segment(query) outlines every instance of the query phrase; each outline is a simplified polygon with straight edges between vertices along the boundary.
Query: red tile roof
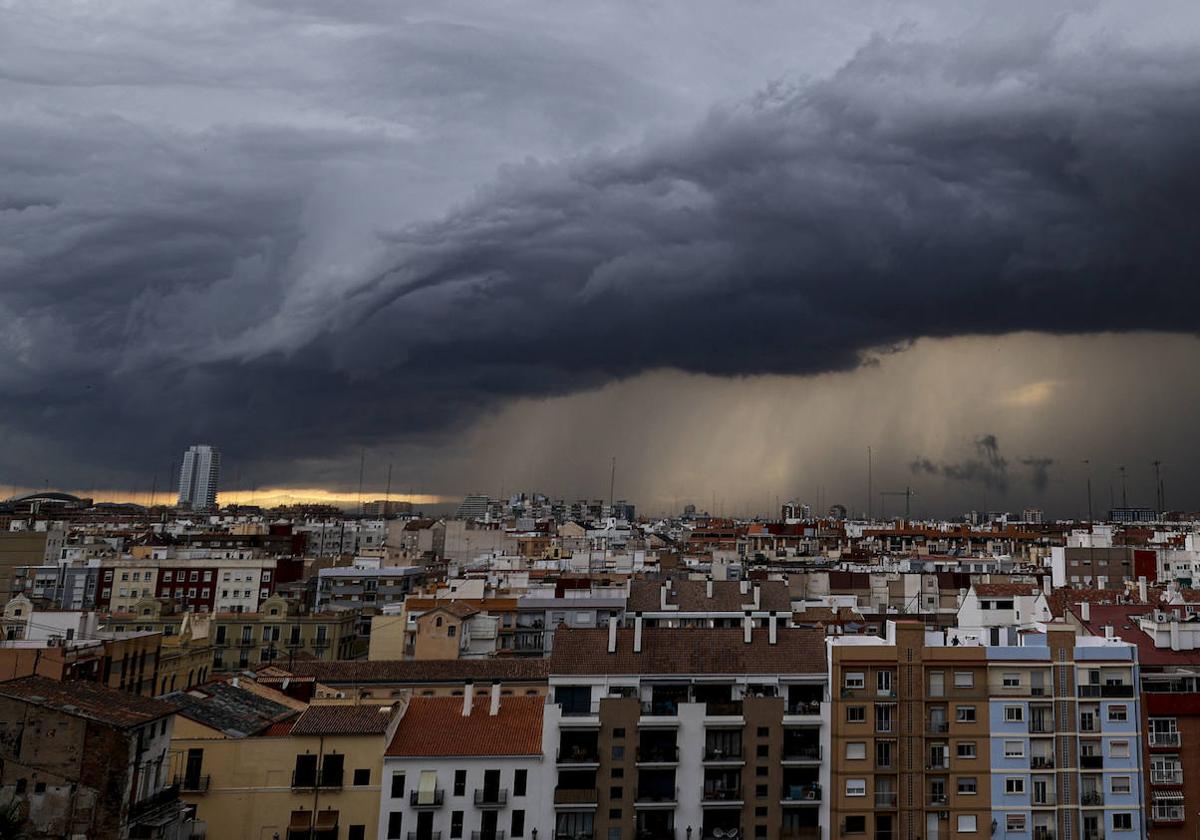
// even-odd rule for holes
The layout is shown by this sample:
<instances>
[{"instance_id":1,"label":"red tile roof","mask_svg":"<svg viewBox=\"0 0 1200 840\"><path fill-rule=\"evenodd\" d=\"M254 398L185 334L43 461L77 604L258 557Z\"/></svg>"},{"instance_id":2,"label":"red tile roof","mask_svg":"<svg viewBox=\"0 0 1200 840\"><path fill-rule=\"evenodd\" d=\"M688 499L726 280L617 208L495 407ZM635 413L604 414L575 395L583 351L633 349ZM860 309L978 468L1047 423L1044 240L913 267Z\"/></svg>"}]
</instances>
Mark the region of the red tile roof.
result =
<instances>
[{"instance_id":1,"label":"red tile roof","mask_svg":"<svg viewBox=\"0 0 1200 840\"><path fill-rule=\"evenodd\" d=\"M1057 617L1062 617L1069 606L1084 602L1092 604L1110 604L1114 605L1135 603L1137 599L1136 591L1128 593L1122 590L1084 588L1059 588L1051 593L1047 600L1051 613Z\"/></svg>"},{"instance_id":2,"label":"red tile roof","mask_svg":"<svg viewBox=\"0 0 1200 840\"><path fill-rule=\"evenodd\" d=\"M383 705L377 703L368 705L312 705L297 718L291 730L291 735L380 735L385 733L400 707L394 705Z\"/></svg>"},{"instance_id":3,"label":"red tile roof","mask_svg":"<svg viewBox=\"0 0 1200 840\"><path fill-rule=\"evenodd\" d=\"M464 699L460 697L418 697L411 700L386 751L387 756L536 756L542 753L542 725L545 700L540 697L502 697L497 716L489 715L490 698L480 696L473 699L471 715L462 715Z\"/></svg>"},{"instance_id":4,"label":"red tile roof","mask_svg":"<svg viewBox=\"0 0 1200 840\"><path fill-rule=\"evenodd\" d=\"M1035 595L1041 592L1041 588L1037 584L1015 583L975 583L974 589L977 596L984 597L1010 597Z\"/></svg>"},{"instance_id":5,"label":"red tile roof","mask_svg":"<svg viewBox=\"0 0 1200 840\"><path fill-rule=\"evenodd\" d=\"M37 676L31 676L0 683L0 695L74 716L94 720L119 728L133 728L173 714L179 709L175 704L108 688L94 683L75 681L61 682Z\"/></svg>"},{"instance_id":6,"label":"red tile roof","mask_svg":"<svg viewBox=\"0 0 1200 840\"><path fill-rule=\"evenodd\" d=\"M1168 648L1155 647L1153 639L1136 624L1134 617L1149 615L1156 609L1183 611L1178 608L1146 605L1090 605L1090 619L1086 623L1079 617L1080 609L1073 604L1067 608L1092 636L1105 636L1105 626L1112 626L1114 633L1118 638L1137 646L1139 664L1144 667L1191 665L1200 665L1200 650L1186 650L1174 651Z\"/></svg>"},{"instance_id":7,"label":"red tile roof","mask_svg":"<svg viewBox=\"0 0 1200 840\"><path fill-rule=\"evenodd\" d=\"M767 674L824 672L826 667L825 634L818 628L778 628L777 644L769 645L768 629L754 629L751 644L745 644L741 628L644 628L642 652L633 652L634 628L619 629L616 653L608 654L608 630L561 627L555 633L553 651L549 659L549 674Z\"/></svg>"}]
</instances>

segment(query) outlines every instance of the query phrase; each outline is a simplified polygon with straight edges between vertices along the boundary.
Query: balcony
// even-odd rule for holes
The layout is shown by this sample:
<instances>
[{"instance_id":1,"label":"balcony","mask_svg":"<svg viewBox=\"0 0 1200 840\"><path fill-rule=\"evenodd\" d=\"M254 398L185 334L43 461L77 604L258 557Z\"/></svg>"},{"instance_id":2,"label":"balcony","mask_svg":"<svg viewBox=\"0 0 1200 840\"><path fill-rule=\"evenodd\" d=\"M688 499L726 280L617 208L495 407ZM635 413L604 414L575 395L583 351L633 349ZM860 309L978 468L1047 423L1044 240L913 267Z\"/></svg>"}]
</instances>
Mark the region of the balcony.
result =
<instances>
[{"instance_id":1,"label":"balcony","mask_svg":"<svg viewBox=\"0 0 1200 840\"><path fill-rule=\"evenodd\" d=\"M731 840L734 838L745 838L745 833L743 829L739 828L732 828L726 829L719 827L711 829L702 829L701 834L702 840Z\"/></svg>"},{"instance_id":2,"label":"balcony","mask_svg":"<svg viewBox=\"0 0 1200 840\"><path fill-rule=\"evenodd\" d=\"M336 771L322 772L319 778L318 787L322 789L341 789L344 785L344 773L341 769Z\"/></svg>"},{"instance_id":3,"label":"balcony","mask_svg":"<svg viewBox=\"0 0 1200 840\"><path fill-rule=\"evenodd\" d=\"M1104 840L1104 833L1100 830L1087 830L1085 829L1082 834L1083 840Z\"/></svg>"},{"instance_id":4,"label":"balcony","mask_svg":"<svg viewBox=\"0 0 1200 840\"><path fill-rule=\"evenodd\" d=\"M1152 767L1151 772L1151 783L1155 785L1183 785L1183 771L1181 767L1173 769L1157 769Z\"/></svg>"},{"instance_id":5,"label":"balcony","mask_svg":"<svg viewBox=\"0 0 1200 840\"><path fill-rule=\"evenodd\" d=\"M1043 719L1035 718L1030 720L1028 730L1030 734L1054 734L1056 730L1052 720L1048 719Z\"/></svg>"},{"instance_id":6,"label":"balcony","mask_svg":"<svg viewBox=\"0 0 1200 840\"><path fill-rule=\"evenodd\" d=\"M725 762L742 762L744 759L740 744L734 749L727 750L719 747L706 747L703 761L712 763Z\"/></svg>"},{"instance_id":7,"label":"balcony","mask_svg":"<svg viewBox=\"0 0 1200 840\"><path fill-rule=\"evenodd\" d=\"M440 789L422 792L418 790L411 791L410 796L410 806L417 808L437 808L443 806L444 796L444 790Z\"/></svg>"},{"instance_id":8,"label":"balcony","mask_svg":"<svg viewBox=\"0 0 1200 840\"><path fill-rule=\"evenodd\" d=\"M931 735L943 735L949 732L949 725L948 721L929 721L927 724L927 733Z\"/></svg>"},{"instance_id":9,"label":"balcony","mask_svg":"<svg viewBox=\"0 0 1200 840\"><path fill-rule=\"evenodd\" d=\"M1134 694L1134 685L1112 684L1110 685L1078 685L1078 696L1082 698L1132 698Z\"/></svg>"},{"instance_id":10,"label":"balcony","mask_svg":"<svg viewBox=\"0 0 1200 840\"><path fill-rule=\"evenodd\" d=\"M557 762L560 764L576 764L580 765L599 764L599 755L597 749L577 746L560 748L557 755Z\"/></svg>"},{"instance_id":11,"label":"balcony","mask_svg":"<svg viewBox=\"0 0 1200 840\"><path fill-rule=\"evenodd\" d=\"M176 775L173 780L174 784L178 787L181 793L206 793L210 787L211 777L208 775L197 776L183 775L184 776Z\"/></svg>"},{"instance_id":12,"label":"balcony","mask_svg":"<svg viewBox=\"0 0 1200 840\"><path fill-rule=\"evenodd\" d=\"M1035 826L1033 832L1033 840L1055 840L1055 832L1052 827Z\"/></svg>"},{"instance_id":13,"label":"balcony","mask_svg":"<svg viewBox=\"0 0 1200 840\"><path fill-rule=\"evenodd\" d=\"M161 810L181 807L178 800L179 788L175 785L171 785L160 790L155 793L132 804L128 813L130 822L138 822L151 816Z\"/></svg>"},{"instance_id":14,"label":"balcony","mask_svg":"<svg viewBox=\"0 0 1200 840\"><path fill-rule=\"evenodd\" d=\"M660 788L639 789L636 794L635 805L642 806L674 805L678 800L678 787L673 787L668 789Z\"/></svg>"},{"instance_id":15,"label":"balcony","mask_svg":"<svg viewBox=\"0 0 1200 840\"><path fill-rule=\"evenodd\" d=\"M291 785L292 789L313 789L317 787L317 776L315 770L311 771L293 771Z\"/></svg>"},{"instance_id":16,"label":"balcony","mask_svg":"<svg viewBox=\"0 0 1200 840\"><path fill-rule=\"evenodd\" d=\"M419 831L415 832L407 832L407 840L441 840L441 832L435 831L430 831L422 832Z\"/></svg>"},{"instance_id":17,"label":"balcony","mask_svg":"<svg viewBox=\"0 0 1200 840\"><path fill-rule=\"evenodd\" d=\"M875 796L875 807L885 809L896 809L899 795L895 792L884 792L876 791Z\"/></svg>"},{"instance_id":18,"label":"balcony","mask_svg":"<svg viewBox=\"0 0 1200 840\"><path fill-rule=\"evenodd\" d=\"M1149 746L1153 748L1161 747L1176 748L1181 745L1180 732L1150 732L1148 738Z\"/></svg>"},{"instance_id":19,"label":"balcony","mask_svg":"<svg viewBox=\"0 0 1200 840\"><path fill-rule=\"evenodd\" d=\"M1086 770L1103 770L1104 760L1102 755L1081 755L1079 761L1080 768Z\"/></svg>"},{"instance_id":20,"label":"balcony","mask_svg":"<svg viewBox=\"0 0 1200 840\"><path fill-rule=\"evenodd\" d=\"M647 747L638 747L635 761L639 764L674 764L679 762L679 751L677 746L649 746Z\"/></svg>"},{"instance_id":21,"label":"balcony","mask_svg":"<svg viewBox=\"0 0 1200 840\"><path fill-rule=\"evenodd\" d=\"M474 802L476 807L485 808L502 808L507 804L508 794L507 789L476 789L474 795Z\"/></svg>"},{"instance_id":22,"label":"balcony","mask_svg":"<svg viewBox=\"0 0 1200 840\"><path fill-rule=\"evenodd\" d=\"M641 714L645 717L674 717L678 715L678 704L674 701L643 701L641 704Z\"/></svg>"},{"instance_id":23,"label":"balcony","mask_svg":"<svg viewBox=\"0 0 1200 840\"><path fill-rule=\"evenodd\" d=\"M598 792L596 788L571 788L555 787L553 799L555 805L568 806L584 806L588 805L595 806L598 801Z\"/></svg>"},{"instance_id":24,"label":"balcony","mask_svg":"<svg viewBox=\"0 0 1200 840\"><path fill-rule=\"evenodd\" d=\"M813 783L811 784L805 784L785 785L782 790L781 799L785 802L795 802L818 803L822 800L822 790L820 785Z\"/></svg>"},{"instance_id":25,"label":"balcony","mask_svg":"<svg viewBox=\"0 0 1200 840\"><path fill-rule=\"evenodd\" d=\"M1055 766L1055 762L1053 756L1032 756L1030 759L1030 768L1033 770L1052 770Z\"/></svg>"},{"instance_id":26,"label":"balcony","mask_svg":"<svg viewBox=\"0 0 1200 840\"><path fill-rule=\"evenodd\" d=\"M705 714L708 716L718 716L735 717L743 715L743 704L741 700L735 701L710 701L705 704L706 706Z\"/></svg>"},{"instance_id":27,"label":"balcony","mask_svg":"<svg viewBox=\"0 0 1200 840\"><path fill-rule=\"evenodd\" d=\"M928 802L927 807L932 808L944 808L949 806L949 797L944 794L931 794L928 798Z\"/></svg>"},{"instance_id":28,"label":"balcony","mask_svg":"<svg viewBox=\"0 0 1200 840\"><path fill-rule=\"evenodd\" d=\"M743 791L740 786L731 788L717 787L710 787L706 785L702 793L702 803L739 803L744 801Z\"/></svg>"},{"instance_id":29,"label":"balcony","mask_svg":"<svg viewBox=\"0 0 1200 840\"><path fill-rule=\"evenodd\" d=\"M1104 797L1103 793L1097 790L1083 791L1080 796L1080 805L1087 807L1102 807L1104 804Z\"/></svg>"},{"instance_id":30,"label":"balcony","mask_svg":"<svg viewBox=\"0 0 1200 840\"><path fill-rule=\"evenodd\" d=\"M821 714L821 704L819 700L813 700L811 701L800 701L789 703L786 708L785 714L789 715L810 716L817 716Z\"/></svg>"}]
</instances>

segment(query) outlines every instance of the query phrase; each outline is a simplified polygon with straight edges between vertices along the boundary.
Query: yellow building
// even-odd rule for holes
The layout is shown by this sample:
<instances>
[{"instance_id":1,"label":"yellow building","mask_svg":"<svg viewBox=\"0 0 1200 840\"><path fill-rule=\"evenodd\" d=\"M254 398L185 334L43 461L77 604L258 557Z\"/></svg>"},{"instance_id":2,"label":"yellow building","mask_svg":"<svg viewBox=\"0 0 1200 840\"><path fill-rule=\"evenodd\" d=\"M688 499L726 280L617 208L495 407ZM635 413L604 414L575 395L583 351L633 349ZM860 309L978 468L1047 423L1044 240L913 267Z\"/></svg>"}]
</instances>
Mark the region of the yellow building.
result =
<instances>
[{"instance_id":1,"label":"yellow building","mask_svg":"<svg viewBox=\"0 0 1200 840\"><path fill-rule=\"evenodd\" d=\"M361 653L357 631L359 613L356 609L313 613L305 612L299 602L278 596L264 599L258 613L218 613L212 617L215 670L247 669L274 662L286 663L307 659L328 661L352 659Z\"/></svg>"},{"instance_id":2,"label":"yellow building","mask_svg":"<svg viewBox=\"0 0 1200 840\"><path fill-rule=\"evenodd\" d=\"M208 837L237 840L313 835L363 840L378 837L379 802L384 752L396 729L404 701L370 705L307 705L266 688L233 680L167 696L181 706L172 743L182 798L196 809L196 820L204 825Z\"/></svg>"}]
</instances>

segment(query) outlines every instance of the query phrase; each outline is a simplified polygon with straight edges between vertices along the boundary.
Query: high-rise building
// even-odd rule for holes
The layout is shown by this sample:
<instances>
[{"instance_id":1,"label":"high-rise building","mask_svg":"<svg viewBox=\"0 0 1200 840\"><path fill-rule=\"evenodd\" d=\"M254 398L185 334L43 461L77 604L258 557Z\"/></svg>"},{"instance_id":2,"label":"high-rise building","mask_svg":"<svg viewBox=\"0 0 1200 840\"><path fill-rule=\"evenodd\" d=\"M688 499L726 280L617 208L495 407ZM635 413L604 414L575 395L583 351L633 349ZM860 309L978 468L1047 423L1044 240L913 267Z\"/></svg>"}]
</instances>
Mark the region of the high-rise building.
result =
<instances>
[{"instance_id":1,"label":"high-rise building","mask_svg":"<svg viewBox=\"0 0 1200 840\"><path fill-rule=\"evenodd\" d=\"M188 448L184 454L180 474L178 506L195 510L210 510L216 508L220 467L220 452L210 445L195 445Z\"/></svg>"}]
</instances>

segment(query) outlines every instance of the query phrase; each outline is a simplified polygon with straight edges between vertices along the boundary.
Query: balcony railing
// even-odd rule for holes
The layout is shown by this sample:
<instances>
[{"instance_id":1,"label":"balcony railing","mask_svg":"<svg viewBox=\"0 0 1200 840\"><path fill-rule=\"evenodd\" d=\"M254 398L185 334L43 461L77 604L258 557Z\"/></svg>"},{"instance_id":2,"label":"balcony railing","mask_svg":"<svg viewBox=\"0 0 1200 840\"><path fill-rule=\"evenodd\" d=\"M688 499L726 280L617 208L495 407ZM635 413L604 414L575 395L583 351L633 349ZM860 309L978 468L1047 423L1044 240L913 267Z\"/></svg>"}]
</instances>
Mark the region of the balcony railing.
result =
<instances>
[{"instance_id":1,"label":"balcony railing","mask_svg":"<svg viewBox=\"0 0 1200 840\"><path fill-rule=\"evenodd\" d=\"M1183 781L1183 772L1182 768L1170 769L1151 769L1151 780L1152 784L1170 785L1182 785Z\"/></svg>"},{"instance_id":2,"label":"balcony railing","mask_svg":"<svg viewBox=\"0 0 1200 840\"><path fill-rule=\"evenodd\" d=\"M178 802L179 788L175 785L171 785L160 790L155 793L136 802L131 805L128 814L131 822Z\"/></svg>"},{"instance_id":3,"label":"balcony railing","mask_svg":"<svg viewBox=\"0 0 1200 840\"><path fill-rule=\"evenodd\" d=\"M675 701L655 701L645 702L641 702L641 714L644 716L674 716L678 715L678 703Z\"/></svg>"},{"instance_id":4,"label":"balcony railing","mask_svg":"<svg viewBox=\"0 0 1200 840\"><path fill-rule=\"evenodd\" d=\"M1151 820L1157 822L1183 822L1185 818L1184 806L1180 805L1154 805L1151 810Z\"/></svg>"},{"instance_id":5,"label":"balcony railing","mask_svg":"<svg viewBox=\"0 0 1200 840\"><path fill-rule=\"evenodd\" d=\"M434 808L442 806L444 799L444 790L440 789L422 792L418 790L411 791L410 796L410 806L418 808Z\"/></svg>"},{"instance_id":6,"label":"balcony railing","mask_svg":"<svg viewBox=\"0 0 1200 840\"><path fill-rule=\"evenodd\" d=\"M596 804L598 800L598 792L596 788L571 788L555 787L554 792L554 805L581 805Z\"/></svg>"},{"instance_id":7,"label":"balcony railing","mask_svg":"<svg viewBox=\"0 0 1200 840\"><path fill-rule=\"evenodd\" d=\"M928 807L945 807L949 805L949 797L944 794L931 794L928 798Z\"/></svg>"},{"instance_id":8,"label":"balcony railing","mask_svg":"<svg viewBox=\"0 0 1200 840\"><path fill-rule=\"evenodd\" d=\"M651 746L637 748L636 761L642 763L677 763L679 759L679 750L677 746Z\"/></svg>"},{"instance_id":9,"label":"balcony railing","mask_svg":"<svg viewBox=\"0 0 1200 840\"><path fill-rule=\"evenodd\" d=\"M702 829L701 834L702 840L728 840L728 838L740 838L744 839L746 835L742 828L731 828L727 829L720 827L716 827L711 829L706 828Z\"/></svg>"},{"instance_id":10,"label":"balcony railing","mask_svg":"<svg viewBox=\"0 0 1200 840\"><path fill-rule=\"evenodd\" d=\"M1132 698L1134 694L1134 685L1114 684L1112 685L1078 685L1078 696L1085 698Z\"/></svg>"},{"instance_id":11,"label":"balcony railing","mask_svg":"<svg viewBox=\"0 0 1200 840\"><path fill-rule=\"evenodd\" d=\"M822 798L822 790L819 784L798 784L796 785L785 785L782 790L782 794L781 798L785 801L794 802L798 801L819 802Z\"/></svg>"},{"instance_id":12,"label":"balcony railing","mask_svg":"<svg viewBox=\"0 0 1200 840\"><path fill-rule=\"evenodd\" d=\"M927 721L927 729L928 733L936 735L944 734L949 731L949 725L948 721Z\"/></svg>"},{"instance_id":13,"label":"balcony railing","mask_svg":"<svg viewBox=\"0 0 1200 840\"><path fill-rule=\"evenodd\" d=\"M739 787L726 788L724 787L713 787L705 786L702 793L702 800L707 802L734 801L743 801L743 790Z\"/></svg>"},{"instance_id":14,"label":"balcony railing","mask_svg":"<svg viewBox=\"0 0 1200 840\"><path fill-rule=\"evenodd\" d=\"M895 792L883 792L877 791L875 794L875 804L876 808L892 809L896 807L899 795Z\"/></svg>"},{"instance_id":15,"label":"balcony railing","mask_svg":"<svg viewBox=\"0 0 1200 840\"><path fill-rule=\"evenodd\" d=\"M471 831L471 840L504 840L505 836L505 831L495 830L497 831Z\"/></svg>"},{"instance_id":16,"label":"balcony railing","mask_svg":"<svg viewBox=\"0 0 1200 840\"><path fill-rule=\"evenodd\" d=\"M599 762L599 757L597 749L582 747L569 747L558 750L557 760L559 764L590 764Z\"/></svg>"},{"instance_id":17,"label":"balcony railing","mask_svg":"<svg viewBox=\"0 0 1200 840\"><path fill-rule=\"evenodd\" d=\"M743 754L740 744L734 748L728 749L716 747L706 747L704 754L704 761L738 761L743 759Z\"/></svg>"},{"instance_id":18,"label":"balcony railing","mask_svg":"<svg viewBox=\"0 0 1200 840\"><path fill-rule=\"evenodd\" d=\"M1030 759L1030 767L1034 770L1045 770L1054 769L1055 763L1053 756L1032 756Z\"/></svg>"},{"instance_id":19,"label":"balcony railing","mask_svg":"<svg viewBox=\"0 0 1200 840\"><path fill-rule=\"evenodd\" d=\"M786 714L791 715L819 715L821 711L821 704L819 700L811 701L798 701L787 704Z\"/></svg>"},{"instance_id":20,"label":"balcony railing","mask_svg":"<svg viewBox=\"0 0 1200 840\"><path fill-rule=\"evenodd\" d=\"M1056 730L1052 720L1036 719L1030 719L1029 726L1029 732L1032 734L1053 734Z\"/></svg>"},{"instance_id":21,"label":"balcony railing","mask_svg":"<svg viewBox=\"0 0 1200 840\"><path fill-rule=\"evenodd\" d=\"M1104 796L1102 792L1093 790L1082 792L1080 796L1080 805L1091 807L1104 805Z\"/></svg>"},{"instance_id":22,"label":"balcony railing","mask_svg":"<svg viewBox=\"0 0 1200 840\"><path fill-rule=\"evenodd\" d=\"M1149 733L1149 745L1152 747L1178 747L1181 743L1180 732L1152 732Z\"/></svg>"},{"instance_id":23,"label":"balcony railing","mask_svg":"<svg viewBox=\"0 0 1200 840\"><path fill-rule=\"evenodd\" d=\"M1033 840L1054 840L1055 836L1055 832L1054 829L1047 827L1035 826L1033 833Z\"/></svg>"},{"instance_id":24,"label":"balcony railing","mask_svg":"<svg viewBox=\"0 0 1200 840\"><path fill-rule=\"evenodd\" d=\"M667 789L652 788L642 789L638 789L636 795L636 802L641 803L669 803L678 801L678 788L675 787Z\"/></svg>"},{"instance_id":25,"label":"balcony railing","mask_svg":"<svg viewBox=\"0 0 1200 840\"><path fill-rule=\"evenodd\" d=\"M1032 799L1032 805L1035 807L1056 807L1056 800L1054 796L1050 795L1040 796L1034 795Z\"/></svg>"},{"instance_id":26,"label":"balcony railing","mask_svg":"<svg viewBox=\"0 0 1200 840\"><path fill-rule=\"evenodd\" d=\"M493 790L481 789L475 789L474 802L476 807L491 808L497 808L502 807L507 803L508 795L507 789L497 789Z\"/></svg>"},{"instance_id":27,"label":"balcony railing","mask_svg":"<svg viewBox=\"0 0 1200 840\"><path fill-rule=\"evenodd\" d=\"M1103 769L1104 760L1102 755L1081 755L1079 761L1081 769L1090 770L1096 770Z\"/></svg>"},{"instance_id":28,"label":"balcony railing","mask_svg":"<svg viewBox=\"0 0 1200 840\"><path fill-rule=\"evenodd\" d=\"M783 760L788 761L820 761L822 758L822 748L820 744L805 744L788 746L785 742L783 753Z\"/></svg>"},{"instance_id":29,"label":"balcony railing","mask_svg":"<svg viewBox=\"0 0 1200 840\"><path fill-rule=\"evenodd\" d=\"M294 789L311 789L317 787L317 775L315 771L309 772L293 771L291 786Z\"/></svg>"},{"instance_id":30,"label":"balcony railing","mask_svg":"<svg viewBox=\"0 0 1200 840\"><path fill-rule=\"evenodd\" d=\"M736 701L708 701L706 704L706 714L710 716L741 716L743 713L743 705L741 700Z\"/></svg>"},{"instance_id":31,"label":"balcony railing","mask_svg":"<svg viewBox=\"0 0 1200 840\"><path fill-rule=\"evenodd\" d=\"M205 793L210 789L211 775L192 776L186 775L176 775L173 780L175 785L179 788L180 792L187 793Z\"/></svg>"}]
</instances>

